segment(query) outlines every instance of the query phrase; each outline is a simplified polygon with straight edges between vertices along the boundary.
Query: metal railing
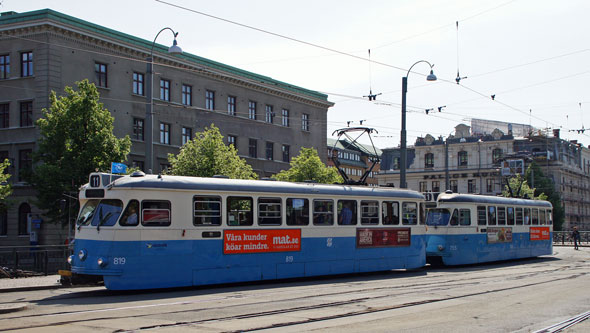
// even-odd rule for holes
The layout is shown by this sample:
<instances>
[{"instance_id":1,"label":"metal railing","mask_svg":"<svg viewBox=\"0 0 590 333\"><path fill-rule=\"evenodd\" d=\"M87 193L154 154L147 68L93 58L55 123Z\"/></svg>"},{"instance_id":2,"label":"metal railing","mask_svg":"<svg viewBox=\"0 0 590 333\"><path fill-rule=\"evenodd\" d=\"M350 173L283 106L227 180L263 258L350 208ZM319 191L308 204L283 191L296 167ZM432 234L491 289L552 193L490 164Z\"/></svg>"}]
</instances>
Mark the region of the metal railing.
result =
<instances>
[{"instance_id":1,"label":"metal railing","mask_svg":"<svg viewBox=\"0 0 590 333\"><path fill-rule=\"evenodd\" d=\"M71 248L67 245L38 245L34 246L0 247L0 277L18 277L36 275L43 275L56 274L59 269L69 269L67 262L67 258L71 253Z\"/></svg>"},{"instance_id":2,"label":"metal railing","mask_svg":"<svg viewBox=\"0 0 590 333\"><path fill-rule=\"evenodd\" d=\"M562 245L573 246L574 244L572 235L572 231L553 231L553 245ZM580 231L580 239L579 246L590 246L590 231Z\"/></svg>"}]
</instances>

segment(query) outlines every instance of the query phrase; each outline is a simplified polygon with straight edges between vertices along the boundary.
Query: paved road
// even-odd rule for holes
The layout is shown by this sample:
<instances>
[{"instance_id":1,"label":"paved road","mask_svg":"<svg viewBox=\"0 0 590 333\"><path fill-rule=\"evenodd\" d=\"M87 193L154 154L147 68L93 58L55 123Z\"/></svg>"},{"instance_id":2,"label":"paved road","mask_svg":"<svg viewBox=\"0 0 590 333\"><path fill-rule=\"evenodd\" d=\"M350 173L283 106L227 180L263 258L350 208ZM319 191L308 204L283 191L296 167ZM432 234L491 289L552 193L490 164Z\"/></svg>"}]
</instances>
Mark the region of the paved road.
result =
<instances>
[{"instance_id":1,"label":"paved road","mask_svg":"<svg viewBox=\"0 0 590 333\"><path fill-rule=\"evenodd\" d=\"M334 332L390 332L394 331L415 332L530 332L545 328L590 310L590 247L575 252L572 248L554 247L554 256L518 261L453 268L426 269L410 272L391 272L375 274L265 283L141 292L112 292L99 287L74 288L0 293L0 304L20 303L28 305L23 311L0 314L0 330L15 330L75 332L85 331L106 332L140 330L182 332L189 330L211 332L262 331L292 332L311 331ZM590 332L590 319L567 329L568 332Z\"/></svg>"}]
</instances>

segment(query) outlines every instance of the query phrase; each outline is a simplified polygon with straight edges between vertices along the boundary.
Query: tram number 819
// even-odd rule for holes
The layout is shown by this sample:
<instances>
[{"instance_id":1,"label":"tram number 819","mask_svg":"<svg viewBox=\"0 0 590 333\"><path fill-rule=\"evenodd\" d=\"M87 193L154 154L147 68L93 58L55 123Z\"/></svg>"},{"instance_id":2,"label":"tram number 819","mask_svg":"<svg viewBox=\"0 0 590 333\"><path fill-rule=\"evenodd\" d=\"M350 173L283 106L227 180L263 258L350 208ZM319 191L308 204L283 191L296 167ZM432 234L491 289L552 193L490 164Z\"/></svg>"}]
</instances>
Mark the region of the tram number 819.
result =
<instances>
[{"instance_id":1,"label":"tram number 819","mask_svg":"<svg viewBox=\"0 0 590 333\"><path fill-rule=\"evenodd\" d=\"M117 257L113 258L113 264L116 265L125 265L126 261L126 258L124 257Z\"/></svg>"}]
</instances>

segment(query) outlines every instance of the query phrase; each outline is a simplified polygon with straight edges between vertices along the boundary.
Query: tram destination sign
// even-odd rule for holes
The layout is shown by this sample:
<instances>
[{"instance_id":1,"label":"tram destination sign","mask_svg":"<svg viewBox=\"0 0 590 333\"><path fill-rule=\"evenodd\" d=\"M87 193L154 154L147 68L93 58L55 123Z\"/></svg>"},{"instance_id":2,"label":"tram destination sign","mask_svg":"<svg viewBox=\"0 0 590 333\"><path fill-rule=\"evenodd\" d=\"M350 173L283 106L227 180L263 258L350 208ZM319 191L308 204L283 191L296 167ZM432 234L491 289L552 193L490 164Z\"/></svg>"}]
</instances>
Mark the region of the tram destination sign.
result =
<instances>
[{"instance_id":1,"label":"tram destination sign","mask_svg":"<svg viewBox=\"0 0 590 333\"><path fill-rule=\"evenodd\" d=\"M400 246L410 246L411 242L411 228L369 228L364 228L362 229L357 229L357 248L387 247Z\"/></svg>"},{"instance_id":2,"label":"tram destination sign","mask_svg":"<svg viewBox=\"0 0 590 333\"><path fill-rule=\"evenodd\" d=\"M223 254L230 254L261 253L266 252L279 252L300 251L301 247L301 229L266 229L264 230L225 230L224 235Z\"/></svg>"}]
</instances>

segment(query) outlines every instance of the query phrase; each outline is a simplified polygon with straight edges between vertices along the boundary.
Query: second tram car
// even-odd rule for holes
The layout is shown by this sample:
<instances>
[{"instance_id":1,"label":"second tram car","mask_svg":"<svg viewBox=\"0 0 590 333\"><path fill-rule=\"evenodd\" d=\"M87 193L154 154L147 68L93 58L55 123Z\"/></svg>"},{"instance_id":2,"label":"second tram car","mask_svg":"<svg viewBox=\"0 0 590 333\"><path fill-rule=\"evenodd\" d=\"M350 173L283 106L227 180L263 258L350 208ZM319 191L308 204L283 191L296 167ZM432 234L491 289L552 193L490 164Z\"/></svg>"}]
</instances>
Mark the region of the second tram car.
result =
<instances>
[{"instance_id":1,"label":"second tram car","mask_svg":"<svg viewBox=\"0 0 590 333\"><path fill-rule=\"evenodd\" d=\"M547 201L464 194L441 193L436 200L436 208L429 208L427 215L427 261L431 263L450 265L460 265L523 258L552 254L552 204Z\"/></svg>"},{"instance_id":2,"label":"second tram car","mask_svg":"<svg viewBox=\"0 0 590 333\"><path fill-rule=\"evenodd\" d=\"M75 276L102 276L106 288L119 290L175 287L372 271L419 268L425 265L426 255L424 216L424 197L418 192L397 189L230 179L147 175L140 173L124 176L94 173L80 192L80 210L75 235L74 254L69 259Z\"/></svg>"}]
</instances>

